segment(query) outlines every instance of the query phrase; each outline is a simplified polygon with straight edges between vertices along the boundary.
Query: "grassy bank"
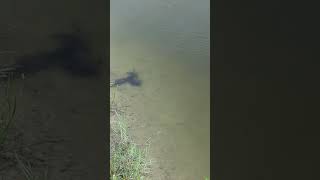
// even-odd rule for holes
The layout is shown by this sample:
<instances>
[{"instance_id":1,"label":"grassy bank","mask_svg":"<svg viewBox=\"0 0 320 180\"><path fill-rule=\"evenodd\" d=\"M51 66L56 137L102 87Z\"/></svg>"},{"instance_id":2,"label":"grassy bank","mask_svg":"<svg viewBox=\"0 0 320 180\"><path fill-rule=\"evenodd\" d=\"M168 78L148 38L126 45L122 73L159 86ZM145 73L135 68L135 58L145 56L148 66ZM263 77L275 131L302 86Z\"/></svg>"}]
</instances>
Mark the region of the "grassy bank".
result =
<instances>
[{"instance_id":1,"label":"grassy bank","mask_svg":"<svg viewBox=\"0 0 320 180\"><path fill-rule=\"evenodd\" d=\"M115 98L115 96L112 96L111 105L111 120L110 124L111 128L110 148L110 179L115 180L138 180L147 179L147 177L150 173L150 161L147 157L147 147L142 147L135 144L132 140L128 134L127 119L125 112L121 111L119 104Z\"/></svg>"}]
</instances>

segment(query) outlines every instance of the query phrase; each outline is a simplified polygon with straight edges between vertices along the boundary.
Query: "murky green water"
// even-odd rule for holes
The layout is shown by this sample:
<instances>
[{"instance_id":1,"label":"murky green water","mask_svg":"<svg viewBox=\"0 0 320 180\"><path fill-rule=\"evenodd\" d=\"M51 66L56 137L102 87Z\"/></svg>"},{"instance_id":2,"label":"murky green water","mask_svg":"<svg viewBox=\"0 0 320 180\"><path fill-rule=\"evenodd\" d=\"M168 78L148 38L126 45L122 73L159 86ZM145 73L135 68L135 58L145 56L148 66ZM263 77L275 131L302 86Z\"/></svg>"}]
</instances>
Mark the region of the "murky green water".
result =
<instances>
[{"instance_id":1,"label":"murky green water","mask_svg":"<svg viewBox=\"0 0 320 180\"><path fill-rule=\"evenodd\" d=\"M123 86L121 91L128 96L128 104L136 116L132 128L132 132L137 141L142 143L151 138L150 154L155 161L153 179L175 179L192 180L199 179L210 175L210 83L209 20L209 0L194 1L190 0L111 0L111 73L118 76L134 69L139 75L142 81L142 87Z\"/></svg>"}]
</instances>

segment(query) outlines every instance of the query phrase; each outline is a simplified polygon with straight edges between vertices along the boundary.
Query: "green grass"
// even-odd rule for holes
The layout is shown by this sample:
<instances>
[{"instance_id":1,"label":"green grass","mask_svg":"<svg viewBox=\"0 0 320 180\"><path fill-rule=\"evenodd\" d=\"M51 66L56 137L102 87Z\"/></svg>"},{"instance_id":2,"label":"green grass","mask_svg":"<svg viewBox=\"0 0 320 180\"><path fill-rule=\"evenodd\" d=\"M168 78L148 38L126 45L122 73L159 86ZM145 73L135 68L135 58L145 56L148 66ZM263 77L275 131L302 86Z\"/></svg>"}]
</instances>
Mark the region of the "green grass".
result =
<instances>
[{"instance_id":1,"label":"green grass","mask_svg":"<svg viewBox=\"0 0 320 180\"><path fill-rule=\"evenodd\" d=\"M151 161L148 160L147 156L148 150L147 146L143 147L137 145L132 141L127 132L126 119L125 115L119 113L117 110L113 109L114 114L115 112L115 117L114 121L110 123L111 127L111 135L113 139L111 143L110 170L110 180L139 180L146 179L149 173L150 173L150 169Z\"/></svg>"}]
</instances>

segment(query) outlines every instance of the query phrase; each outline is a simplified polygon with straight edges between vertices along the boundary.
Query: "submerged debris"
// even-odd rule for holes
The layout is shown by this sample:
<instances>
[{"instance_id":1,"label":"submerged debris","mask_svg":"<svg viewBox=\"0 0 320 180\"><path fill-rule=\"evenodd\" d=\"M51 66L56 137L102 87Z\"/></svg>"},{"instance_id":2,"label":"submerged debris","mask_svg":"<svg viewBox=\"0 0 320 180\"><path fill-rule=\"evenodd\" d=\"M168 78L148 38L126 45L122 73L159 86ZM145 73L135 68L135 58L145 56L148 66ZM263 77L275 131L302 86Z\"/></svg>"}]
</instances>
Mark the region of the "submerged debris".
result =
<instances>
[{"instance_id":1,"label":"submerged debris","mask_svg":"<svg viewBox=\"0 0 320 180\"><path fill-rule=\"evenodd\" d=\"M127 72L127 76L126 77L117 79L111 82L110 83L110 87L120 86L124 84L128 84L127 83L131 85L132 86L141 86L142 83L138 76L137 72L133 71L131 72Z\"/></svg>"}]
</instances>

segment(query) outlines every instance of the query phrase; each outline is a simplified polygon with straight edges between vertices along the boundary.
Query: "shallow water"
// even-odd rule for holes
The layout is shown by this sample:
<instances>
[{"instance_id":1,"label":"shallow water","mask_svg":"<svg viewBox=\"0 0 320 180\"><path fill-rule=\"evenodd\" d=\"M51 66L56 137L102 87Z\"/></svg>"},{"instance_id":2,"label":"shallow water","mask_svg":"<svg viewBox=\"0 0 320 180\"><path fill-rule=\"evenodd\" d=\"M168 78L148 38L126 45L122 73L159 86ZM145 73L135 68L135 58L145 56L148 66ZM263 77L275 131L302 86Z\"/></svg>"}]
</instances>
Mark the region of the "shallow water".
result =
<instances>
[{"instance_id":1,"label":"shallow water","mask_svg":"<svg viewBox=\"0 0 320 180\"><path fill-rule=\"evenodd\" d=\"M209 19L209 0L192 1L188 0L163 1L157 0L111 0L111 73L117 76L126 75L126 72L134 70L138 73L142 82L141 86L135 87L128 85L121 86L120 90L129 97L127 103L136 116L132 123L132 133L138 143L145 143L150 137L150 156L155 160L153 179L200 179L210 174L210 89Z\"/></svg>"}]
</instances>

